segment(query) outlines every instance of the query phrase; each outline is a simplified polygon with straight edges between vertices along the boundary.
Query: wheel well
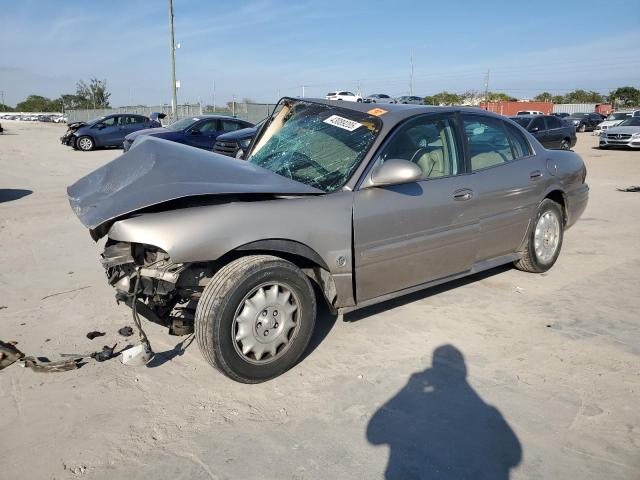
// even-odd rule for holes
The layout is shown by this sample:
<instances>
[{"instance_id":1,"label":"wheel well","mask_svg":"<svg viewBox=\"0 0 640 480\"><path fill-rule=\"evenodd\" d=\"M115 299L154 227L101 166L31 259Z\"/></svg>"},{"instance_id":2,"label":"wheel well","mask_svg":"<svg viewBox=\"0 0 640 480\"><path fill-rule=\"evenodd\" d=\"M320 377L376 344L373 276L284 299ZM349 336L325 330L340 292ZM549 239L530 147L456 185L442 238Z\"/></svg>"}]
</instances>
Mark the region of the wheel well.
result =
<instances>
[{"instance_id":1,"label":"wheel well","mask_svg":"<svg viewBox=\"0 0 640 480\"><path fill-rule=\"evenodd\" d=\"M296 241L280 239L272 239L251 242L235 249L220 257L215 263L221 267L237 258L249 255L257 255L264 254L276 256L291 262L299 268L311 279L317 294L325 299L328 307L332 312L337 310L334 306L337 296L336 287L327 265L317 252L306 245Z\"/></svg>"},{"instance_id":2,"label":"wheel well","mask_svg":"<svg viewBox=\"0 0 640 480\"><path fill-rule=\"evenodd\" d=\"M547 194L545 198L552 200L560 205L562 209L564 222L566 225L567 219L566 199L563 192L559 190L553 190Z\"/></svg>"}]
</instances>

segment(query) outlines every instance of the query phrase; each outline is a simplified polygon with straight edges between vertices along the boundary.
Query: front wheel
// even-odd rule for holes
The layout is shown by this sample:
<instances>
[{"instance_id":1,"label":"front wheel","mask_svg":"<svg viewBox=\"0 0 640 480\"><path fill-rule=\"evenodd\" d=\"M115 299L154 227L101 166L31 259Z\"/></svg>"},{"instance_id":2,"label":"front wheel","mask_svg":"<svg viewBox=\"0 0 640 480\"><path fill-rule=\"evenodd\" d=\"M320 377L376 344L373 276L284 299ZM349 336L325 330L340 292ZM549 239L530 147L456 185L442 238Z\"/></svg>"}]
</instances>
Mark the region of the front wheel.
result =
<instances>
[{"instance_id":1,"label":"front wheel","mask_svg":"<svg viewBox=\"0 0 640 480\"><path fill-rule=\"evenodd\" d=\"M76 140L76 146L79 150L84 151L88 151L93 150L94 146L94 142L92 138L88 136L82 136Z\"/></svg>"},{"instance_id":2,"label":"front wheel","mask_svg":"<svg viewBox=\"0 0 640 480\"><path fill-rule=\"evenodd\" d=\"M213 366L232 379L244 383L257 383L276 377L294 366L306 349L314 329L316 314L316 300L313 288L307 276L292 263L274 256L262 255L251 255L234 260L218 271L203 291L196 310L195 327L197 341L204 358Z\"/></svg>"},{"instance_id":3,"label":"front wheel","mask_svg":"<svg viewBox=\"0 0 640 480\"><path fill-rule=\"evenodd\" d=\"M579 126L578 131L584 133L582 132L586 132L586 124L583 124Z\"/></svg>"},{"instance_id":4,"label":"front wheel","mask_svg":"<svg viewBox=\"0 0 640 480\"><path fill-rule=\"evenodd\" d=\"M565 150L569 150L570 148L570 144L569 140L565 139L563 139L560 146L560 149Z\"/></svg>"},{"instance_id":5,"label":"front wheel","mask_svg":"<svg viewBox=\"0 0 640 480\"><path fill-rule=\"evenodd\" d=\"M533 227L530 232L523 250L521 259L515 262L515 267L525 272L541 273L550 269L554 264L558 257L562 246L563 236L564 218L562 208L559 204L548 198L541 202L533 222Z\"/></svg>"}]
</instances>

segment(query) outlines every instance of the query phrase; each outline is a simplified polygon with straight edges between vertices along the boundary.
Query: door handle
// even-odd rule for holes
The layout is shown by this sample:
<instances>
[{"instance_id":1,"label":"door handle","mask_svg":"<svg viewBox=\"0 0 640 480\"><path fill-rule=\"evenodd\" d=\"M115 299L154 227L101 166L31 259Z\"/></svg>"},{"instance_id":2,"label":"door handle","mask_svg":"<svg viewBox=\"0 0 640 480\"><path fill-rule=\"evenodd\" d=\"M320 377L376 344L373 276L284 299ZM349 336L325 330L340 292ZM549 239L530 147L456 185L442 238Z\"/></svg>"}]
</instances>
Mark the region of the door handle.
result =
<instances>
[{"instance_id":1,"label":"door handle","mask_svg":"<svg viewBox=\"0 0 640 480\"><path fill-rule=\"evenodd\" d=\"M474 197L473 196L473 192L471 190L465 189L454 192L453 196L454 200L459 201L465 201L469 200Z\"/></svg>"},{"instance_id":2,"label":"door handle","mask_svg":"<svg viewBox=\"0 0 640 480\"><path fill-rule=\"evenodd\" d=\"M543 177L543 173L540 171L532 171L529 176L531 181L536 181Z\"/></svg>"}]
</instances>

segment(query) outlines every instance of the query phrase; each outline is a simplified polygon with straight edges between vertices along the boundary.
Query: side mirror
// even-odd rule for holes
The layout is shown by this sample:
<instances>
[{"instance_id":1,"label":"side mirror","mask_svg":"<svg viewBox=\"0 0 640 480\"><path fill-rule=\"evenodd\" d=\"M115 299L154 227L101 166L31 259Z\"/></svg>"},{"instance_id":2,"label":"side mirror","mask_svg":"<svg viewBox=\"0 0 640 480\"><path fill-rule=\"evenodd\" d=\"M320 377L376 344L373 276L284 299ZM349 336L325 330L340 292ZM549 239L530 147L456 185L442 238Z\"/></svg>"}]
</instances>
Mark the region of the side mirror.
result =
<instances>
[{"instance_id":1,"label":"side mirror","mask_svg":"<svg viewBox=\"0 0 640 480\"><path fill-rule=\"evenodd\" d=\"M103 123L99 123L98 125L98 129L100 130L106 128L106 125Z\"/></svg>"},{"instance_id":2,"label":"side mirror","mask_svg":"<svg viewBox=\"0 0 640 480\"><path fill-rule=\"evenodd\" d=\"M414 163L401 159L389 159L375 166L363 186L363 188L378 186L394 185L415 182L422 178L422 171L420 167Z\"/></svg>"},{"instance_id":3,"label":"side mirror","mask_svg":"<svg viewBox=\"0 0 640 480\"><path fill-rule=\"evenodd\" d=\"M197 129L193 129L189 131L189 135L199 135L201 133L200 130Z\"/></svg>"},{"instance_id":4,"label":"side mirror","mask_svg":"<svg viewBox=\"0 0 640 480\"><path fill-rule=\"evenodd\" d=\"M529 132L534 133L539 131L540 130L539 127L534 127L529 129Z\"/></svg>"}]
</instances>

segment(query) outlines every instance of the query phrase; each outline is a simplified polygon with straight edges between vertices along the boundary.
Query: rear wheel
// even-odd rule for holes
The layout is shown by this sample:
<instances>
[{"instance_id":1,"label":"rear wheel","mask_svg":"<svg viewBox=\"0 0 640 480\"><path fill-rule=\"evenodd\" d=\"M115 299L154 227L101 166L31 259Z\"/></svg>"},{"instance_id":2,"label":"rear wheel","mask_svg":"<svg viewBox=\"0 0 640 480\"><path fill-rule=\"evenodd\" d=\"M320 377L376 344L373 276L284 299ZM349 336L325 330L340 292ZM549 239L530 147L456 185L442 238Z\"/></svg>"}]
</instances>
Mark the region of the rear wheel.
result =
<instances>
[{"instance_id":1,"label":"rear wheel","mask_svg":"<svg viewBox=\"0 0 640 480\"><path fill-rule=\"evenodd\" d=\"M197 306L195 325L196 338L204 358L213 366L232 379L245 383L257 383L276 377L294 366L306 348L313 332L316 314L316 301L313 289L307 276L295 265L277 257L265 255L252 255L235 260L219 270L204 290Z\"/></svg>"},{"instance_id":2,"label":"rear wheel","mask_svg":"<svg viewBox=\"0 0 640 480\"><path fill-rule=\"evenodd\" d=\"M76 147L80 150L84 151L88 151L93 150L94 146L95 146L94 142L92 138L88 136L82 136L76 140Z\"/></svg>"},{"instance_id":3,"label":"rear wheel","mask_svg":"<svg viewBox=\"0 0 640 480\"><path fill-rule=\"evenodd\" d=\"M562 246L564 219L562 208L559 204L547 198L541 202L536 215L524 249L522 253L522 258L514 263L517 268L526 272L541 273L547 271L553 266L559 255Z\"/></svg>"},{"instance_id":4,"label":"rear wheel","mask_svg":"<svg viewBox=\"0 0 640 480\"><path fill-rule=\"evenodd\" d=\"M563 139L561 143L560 148L563 150L569 150L570 148L570 143L568 139Z\"/></svg>"},{"instance_id":5,"label":"rear wheel","mask_svg":"<svg viewBox=\"0 0 640 480\"><path fill-rule=\"evenodd\" d=\"M581 132L586 132L586 124L582 124L578 127L578 131Z\"/></svg>"}]
</instances>

